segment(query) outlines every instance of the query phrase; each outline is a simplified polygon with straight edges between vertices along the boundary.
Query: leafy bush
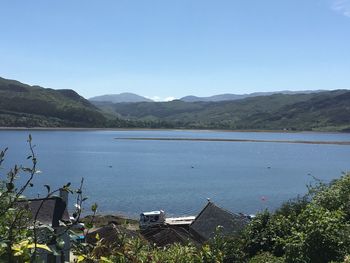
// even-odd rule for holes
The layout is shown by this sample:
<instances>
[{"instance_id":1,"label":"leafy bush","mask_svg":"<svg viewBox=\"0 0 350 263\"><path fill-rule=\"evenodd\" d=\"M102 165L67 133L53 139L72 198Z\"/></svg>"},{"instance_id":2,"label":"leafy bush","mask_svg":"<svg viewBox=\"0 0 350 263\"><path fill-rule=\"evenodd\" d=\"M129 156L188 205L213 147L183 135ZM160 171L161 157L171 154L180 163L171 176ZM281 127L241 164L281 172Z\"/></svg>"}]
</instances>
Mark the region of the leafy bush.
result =
<instances>
[{"instance_id":1,"label":"leafy bush","mask_svg":"<svg viewBox=\"0 0 350 263\"><path fill-rule=\"evenodd\" d=\"M344 174L341 178L335 180L327 187L325 187L314 196L313 203L314 203L331 211L341 210L344 213L347 220L350 220L350 174Z\"/></svg>"},{"instance_id":2,"label":"leafy bush","mask_svg":"<svg viewBox=\"0 0 350 263\"><path fill-rule=\"evenodd\" d=\"M255 256L249 260L249 263L281 263L285 262L284 258L280 257L277 257L272 254L268 252L264 252Z\"/></svg>"},{"instance_id":3,"label":"leafy bush","mask_svg":"<svg viewBox=\"0 0 350 263\"><path fill-rule=\"evenodd\" d=\"M332 260L341 261L349 251L350 239L350 225L345 220L344 214L341 210L334 211L330 211L322 207L312 204L310 204L300 215L292 227L292 232L290 236L284 237L284 241L286 249L286 262L329 262Z\"/></svg>"},{"instance_id":4,"label":"leafy bush","mask_svg":"<svg viewBox=\"0 0 350 263\"><path fill-rule=\"evenodd\" d=\"M246 228L241 237L243 241L243 250L246 254L246 258L252 258L259 254L267 252L278 257L285 256L285 262L319 262L342 261L346 255L350 253L350 226L349 222L350 192L350 174L345 174L339 179L334 181L328 185L322 183L318 183L314 186L309 188L309 192L306 196L289 201L284 204L273 214L267 211L258 214Z\"/></svg>"},{"instance_id":5,"label":"leafy bush","mask_svg":"<svg viewBox=\"0 0 350 263\"><path fill-rule=\"evenodd\" d=\"M0 262L42 262L38 251L43 249L56 254L55 249L63 253L63 248L61 236L68 231L73 224L66 227L65 231L57 233L48 225L41 224L37 219L39 212L43 205L44 201L42 201L35 215L32 215L28 210L28 202L26 198L23 194L28 188L33 187L33 180L36 174L40 172L37 168L37 159L34 150L35 145L32 145L32 137L29 135L28 141L30 152L27 159L31 161L31 166L29 167L15 165L6 175L0 173ZM71 190L69 183L57 189L51 190L49 185L45 185L47 192L45 198L50 198L61 190L70 193L77 193L77 207L80 207L85 199L82 195L82 191L83 179L79 188L75 191ZM7 149L0 151L0 169L2 167ZM19 184L17 179L24 174L26 179L23 184ZM77 209L76 213L78 221L80 216L81 210Z\"/></svg>"}]
</instances>

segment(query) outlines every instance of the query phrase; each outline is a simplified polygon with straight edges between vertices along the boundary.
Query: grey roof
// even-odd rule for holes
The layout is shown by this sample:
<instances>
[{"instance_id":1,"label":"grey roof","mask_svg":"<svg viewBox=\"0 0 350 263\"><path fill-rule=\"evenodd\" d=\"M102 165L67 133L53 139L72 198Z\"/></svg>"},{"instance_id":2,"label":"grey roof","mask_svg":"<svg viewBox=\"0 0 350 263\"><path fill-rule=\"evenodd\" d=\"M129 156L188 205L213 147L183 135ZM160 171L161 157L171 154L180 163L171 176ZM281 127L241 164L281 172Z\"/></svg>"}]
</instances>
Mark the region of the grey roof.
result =
<instances>
[{"instance_id":1,"label":"grey roof","mask_svg":"<svg viewBox=\"0 0 350 263\"><path fill-rule=\"evenodd\" d=\"M190 232L194 234L199 236L203 242L215 236L217 227L221 225L221 233L224 235L235 235L239 233L249 221L246 216L238 214L234 214L224 209L217 206L212 202L209 201L190 226Z\"/></svg>"},{"instance_id":2,"label":"grey roof","mask_svg":"<svg viewBox=\"0 0 350 263\"><path fill-rule=\"evenodd\" d=\"M115 243L118 242L118 235L124 235L127 237L131 238L140 237L139 233L133 230L126 229L124 226L117 225L113 223L111 223L107 225L90 232L86 235L86 241L89 243L93 244L97 242L96 235L98 234L103 244L107 244L110 245Z\"/></svg>"},{"instance_id":3,"label":"grey roof","mask_svg":"<svg viewBox=\"0 0 350 263\"><path fill-rule=\"evenodd\" d=\"M147 241L160 247L163 247L172 244L176 243L185 244L189 243L189 242L193 244L198 245L200 241L198 240L190 233L185 228L177 226L173 226L161 225L162 226L154 227L150 228L142 231L141 233L143 236Z\"/></svg>"},{"instance_id":4,"label":"grey roof","mask_svg":"<svg viewBox=\"0 0 350 263\"><path fill-rule=\"evenodd\" d=\"M18 204L23 207L29 210L32 216L33 221L37 213L38 213L37 217L37 221L41 222L41 223L50 225L53 227L59 226L59 221L69 221L69 215L67 210L66 203L59 197L53 196L55 197L45 198L31 199L19 202Z\"/></svg>"}]
</instances>

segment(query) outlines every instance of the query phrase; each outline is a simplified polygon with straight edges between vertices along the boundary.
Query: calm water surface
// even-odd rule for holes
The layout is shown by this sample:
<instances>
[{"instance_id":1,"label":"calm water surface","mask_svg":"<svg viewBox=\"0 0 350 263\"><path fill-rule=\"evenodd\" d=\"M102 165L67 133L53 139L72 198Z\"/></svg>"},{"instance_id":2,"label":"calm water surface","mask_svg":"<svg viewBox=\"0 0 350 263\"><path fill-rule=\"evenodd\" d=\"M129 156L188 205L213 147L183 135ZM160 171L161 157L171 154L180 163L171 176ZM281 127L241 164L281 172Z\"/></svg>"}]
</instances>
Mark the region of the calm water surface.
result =
<instances>
[{"instance_id":1,"label":"calm water surface","mask_svg":"<svg viewBox=\"0 0 350 263\"><path fill-rule=\"evenodd\" d=\"M89 197L89 204L96 201L99 205L99 210L104 213L122 213L129 216L136 216L142 211L163 209L170 215L196 214L205 204L208 197L219 205L234 212L255 213L265 208L274 209L284 201L306 192L306 184L313 182L313 176L327 182L340 176L342 172L350 170L350 145L295 144L283 143L219 142L187 141L157 141L115 140L115 138L138 137L201 138L277 140L340 141L350 141L350 134L312 133L219 132L205 131L45 131L5 130L0 132L0 148L9 147L4 169L0 171L1 176L15 163L28 164L26 158L29 152L26 142L29 133L32 134L36 152L39 160L38 166L42 173L36 177L34 190L26 194L35 196L43 191L42 185L50 184L52 188L70 182L77 186L82 176L85 178L85 192Z\"/></svg>"}]
</instances>

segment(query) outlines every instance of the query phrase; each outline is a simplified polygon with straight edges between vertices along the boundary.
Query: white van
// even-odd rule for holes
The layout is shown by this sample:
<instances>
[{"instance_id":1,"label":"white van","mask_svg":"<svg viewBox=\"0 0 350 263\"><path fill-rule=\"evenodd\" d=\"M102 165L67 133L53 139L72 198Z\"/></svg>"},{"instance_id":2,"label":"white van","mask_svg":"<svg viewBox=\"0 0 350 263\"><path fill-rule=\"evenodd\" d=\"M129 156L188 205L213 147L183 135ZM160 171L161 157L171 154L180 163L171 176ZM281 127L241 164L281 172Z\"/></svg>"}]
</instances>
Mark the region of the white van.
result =
<instances>
[{"instance_id":1,"label":"white van","mask_svg":"<svg viewBox=\"0 0 350 263\"><path fill-rule=\"evenodd\" d=\"M162 210L158 211L144 212L140 214L140 222L139 220L140 229L145 229L154 226L160 225L164 225L165 223L165 212Z\"/></svg>"}]
</instances>

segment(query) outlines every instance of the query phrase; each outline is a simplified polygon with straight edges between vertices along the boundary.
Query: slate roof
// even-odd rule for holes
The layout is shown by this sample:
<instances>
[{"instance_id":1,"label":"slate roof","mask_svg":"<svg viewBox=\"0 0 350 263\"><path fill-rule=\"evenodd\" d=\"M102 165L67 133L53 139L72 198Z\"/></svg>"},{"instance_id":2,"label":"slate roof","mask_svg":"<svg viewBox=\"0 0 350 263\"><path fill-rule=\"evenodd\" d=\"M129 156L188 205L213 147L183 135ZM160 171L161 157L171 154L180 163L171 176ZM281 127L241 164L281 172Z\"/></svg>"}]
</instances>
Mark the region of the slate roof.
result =
<instances>
[{"instance_id":1,"label":"slate roof","mask_svg":"<svg viewBox=\"0 0 350 263\"><path fill-rule=\"evenodd\" d=\"M127 229L123 226L120 226L113 223L111 223L107 225L90 232L86 235L86 241L89 243L96 243L97 239L96 240L96 236L98 233L100 239L103 239L101 243L108 244L112 244L118 241L118 235L121 234L126 236L130 238L136 237L140 237L139 233L135 231Z\"/></svg>"},{"instance_id":2,"label":"slate roof","mask_svg":"<svg viewBox=\"0 0 350 263\"><path fill-rule=\"evenodd\" d=\"M143 236L147 241L160 247L163 247L175 243L186 244L190 242L196 245L198 245L200 242L188 231L185 228L177 226L173 226L161 225L163 226L154 227L144 230L141 233Z\"/></svg>"},{"instance_id":3,"label":"slate roof","mask_svg":"<svg viewBox=\"0 0 350 263\"><path fill-rule=\"evenodd\" d=\"M59 227L59 221L69 221L69 215L67 210L66 203L59 197L53 196L55 197L45 198L31 199L19 202L18 204L23 207L29 210L32 216L33 221L37 212L38 212L37 221L41 222L41 223L50 225L53 227Z\"/></svg>"},{"instance_id":4,"label":"slate roof","mask_svg":"<svg viewBox=\"0 0 350 263\"><path fill-rule=\"evenodd\" d=\"M221 232L224 235L235 235L239 233L249 221L248 218L243 215L237 214L232 213L220 207L216 206L213 202L209 201L190 226L190 232L195 236L199 237L203 242L215 236L217 227L222 225Z\"/></svg>"}]
</instances>

